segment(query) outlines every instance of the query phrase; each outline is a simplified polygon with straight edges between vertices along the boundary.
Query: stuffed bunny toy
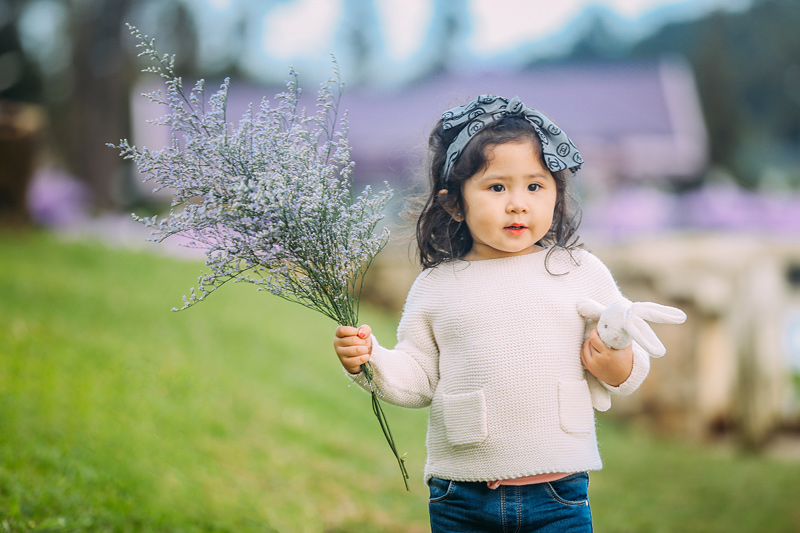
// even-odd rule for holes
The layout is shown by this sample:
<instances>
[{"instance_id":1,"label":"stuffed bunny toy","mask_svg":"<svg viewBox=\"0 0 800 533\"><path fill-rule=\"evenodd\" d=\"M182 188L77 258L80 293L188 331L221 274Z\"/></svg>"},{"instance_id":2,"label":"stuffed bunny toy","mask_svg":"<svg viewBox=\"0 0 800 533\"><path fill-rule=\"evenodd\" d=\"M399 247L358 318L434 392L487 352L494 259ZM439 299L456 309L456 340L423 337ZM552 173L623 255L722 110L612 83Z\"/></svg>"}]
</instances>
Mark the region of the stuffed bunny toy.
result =
<instances>
[{"instance_id":1,"label":"stuffed bunny toy","mask_svg":"<svg viewBox=\"0 0 800 533\"><path fill-rule=\"evenodd\" d=\"M679 309L650 302L631 302L623 299L607 307L591 299L586 299L578 302L577 311L581 316L598 322L597 329L601 340L610 348L623 349L634 340L653 357L661 357L666 353L666 349L646 322L673 324L683 323L686 319L685 313ZM610 407L610 394L588 370L586 374L595 409L606 412Z\"/></svg>"}]
</instances>

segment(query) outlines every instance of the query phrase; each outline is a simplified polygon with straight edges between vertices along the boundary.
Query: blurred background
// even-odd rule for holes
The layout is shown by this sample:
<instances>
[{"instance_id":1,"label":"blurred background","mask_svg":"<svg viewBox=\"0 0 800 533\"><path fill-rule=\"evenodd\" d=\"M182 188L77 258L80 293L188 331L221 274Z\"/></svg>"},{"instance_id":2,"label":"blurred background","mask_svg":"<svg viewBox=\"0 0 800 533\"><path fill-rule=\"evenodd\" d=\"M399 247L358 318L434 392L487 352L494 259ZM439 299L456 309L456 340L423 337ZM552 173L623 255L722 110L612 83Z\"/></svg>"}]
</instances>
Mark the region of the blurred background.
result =
<instances>
[{"instance_id":1,"label":"blurred background","mask_svg":"<svg viewBox=\"0 0 800 533\"><path fill-rule=\"evenodd\" d=\"M155 38L159 52L176 54L178 69L186 80L206 79L210 88L231 76L230 116L235 120L248 104L281 91L290 65L299 71L301 85L311 95L331 74L331 54L336 56L346 88L341 105L348 110L357 187L387 181L398 193L397 210L419 187L427 135L441 112L486 93L520 97L527 105L542 110L568 132L587 161L576 182L584 208L582 240L610 266L627 297L682 307L690 318L684 326L655 328L669 350L637 395L617 400L609 416L632 420L651 431L701 443L720 443L800 461L800 7L795 0L295 0L0 0L0 222L6 235L34 231L75 236L143 248L147 230L130 221L130 211L156 213L168 205L109 144L126 137L139 146L160 148L169 134L146 122L164 113L139 94L158 87L158 80L145 75L126 22ZM411 227L393 212L388 219L395 235L373 269L366 291L369 302L396 317L416 272L409 246Z\"/></svg>"}]
</instances>

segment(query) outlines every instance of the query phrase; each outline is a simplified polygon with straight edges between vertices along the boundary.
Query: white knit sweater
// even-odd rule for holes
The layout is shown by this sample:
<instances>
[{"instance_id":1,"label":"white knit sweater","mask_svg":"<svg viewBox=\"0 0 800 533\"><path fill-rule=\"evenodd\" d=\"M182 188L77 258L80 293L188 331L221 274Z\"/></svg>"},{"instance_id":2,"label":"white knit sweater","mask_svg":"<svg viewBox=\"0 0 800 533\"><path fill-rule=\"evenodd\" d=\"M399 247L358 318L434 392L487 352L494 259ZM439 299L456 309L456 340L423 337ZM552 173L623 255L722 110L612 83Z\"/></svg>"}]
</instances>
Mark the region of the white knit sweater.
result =
<instances>
[{"instance_id":1,"label":"white knit sweater","mask_svg":"<svg viewBox=\"0 0 800 533\"><path fill-rule=\"evenodd\" d=\"M548 259L549 274L545 267L546 251L520 256L471 262L452 261L422 272L411 288L398 329L398 343L394 349L383 348L374 337L371 361L376 382L386 402L410 408L430 407L425 476L464 481L486 481L508 479L548 473L568 473L601 469L591 399L580 356L587 323L576 311L578 301L589 297L607 306L623 297L607 268L593 254L579 250L573 252L574 261L566 251L556 249ZM649 355L635 343L632 375L618 387L605 386L616 394L630 394L641 384L649 370ZM354 380L366 389L365 378L359 373Z\"/></svg>"}]
</instances>

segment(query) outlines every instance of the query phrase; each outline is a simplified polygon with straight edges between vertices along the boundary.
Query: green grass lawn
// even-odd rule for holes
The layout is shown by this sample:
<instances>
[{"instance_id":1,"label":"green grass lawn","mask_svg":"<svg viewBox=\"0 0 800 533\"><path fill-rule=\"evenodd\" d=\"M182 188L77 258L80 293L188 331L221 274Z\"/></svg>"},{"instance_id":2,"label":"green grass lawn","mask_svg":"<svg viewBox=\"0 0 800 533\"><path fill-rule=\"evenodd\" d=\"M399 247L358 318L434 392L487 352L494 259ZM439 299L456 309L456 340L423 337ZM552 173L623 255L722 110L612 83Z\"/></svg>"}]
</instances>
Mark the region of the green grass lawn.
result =
<instances>
[{"instance_id":1,"label":"green grass lawn","mask_svg":"<svg viewBox=\"0 0 800 533\"><path fill-rule=\"evenodd\" d=\"M147 254L105 249L100 245L65 243L37 232L16 235L0 234L0 531L209 531L410 532L427 530L427 493L422 481L426 412L385 408L400 449L407 452L412 492L406 493L397 467L373 415L368 395L349 385L330 346L335 325L321 315L245 286L228 286L197 307L177 313L170 312L197 277L201 265ZM591 496L597 531L797 531L800 526L800 464L726 453L649 436L602 418L599 423L605 470L592 476ZM397 317L366 307L361 314L380 338L393 339Z\"/></svg>"}]
</instances>

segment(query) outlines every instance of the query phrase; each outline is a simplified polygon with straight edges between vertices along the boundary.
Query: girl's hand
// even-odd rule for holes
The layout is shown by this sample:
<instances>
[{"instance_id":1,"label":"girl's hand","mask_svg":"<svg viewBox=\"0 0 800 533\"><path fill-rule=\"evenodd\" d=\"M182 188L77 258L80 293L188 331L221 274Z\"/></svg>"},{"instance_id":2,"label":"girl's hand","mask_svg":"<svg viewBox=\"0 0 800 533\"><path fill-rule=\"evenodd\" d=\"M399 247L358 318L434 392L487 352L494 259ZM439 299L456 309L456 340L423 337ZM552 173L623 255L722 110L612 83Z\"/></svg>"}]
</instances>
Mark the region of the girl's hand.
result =
<instances>
[{"instance_id":1,"label":"girl's hand","mask_svg":"<svg viewBox=\"0 0 800 533\"><path fill-rule=\"evenodd\" d=\"M631 345L619 350L608 348L600 338L597 329L593 329L582 347L581 359L584 367L599 380L613 387L617 387L627 380L633 370L633 351Z\"/></svg>"},{"instance_id":2,"label":"girl's hand","mask_svg":"<svg viewBox=\"0 0 800 533\"><path fill-rule=\"evenodd\" d=\"M336 330L334 342L334 348L339 359L343 367L351 374L356 374L360 372L361 365L369 361L372 348L371 329L368 325L363 325L357 329L349 326L339 326Z\"/></svg>"}]
</instances>

